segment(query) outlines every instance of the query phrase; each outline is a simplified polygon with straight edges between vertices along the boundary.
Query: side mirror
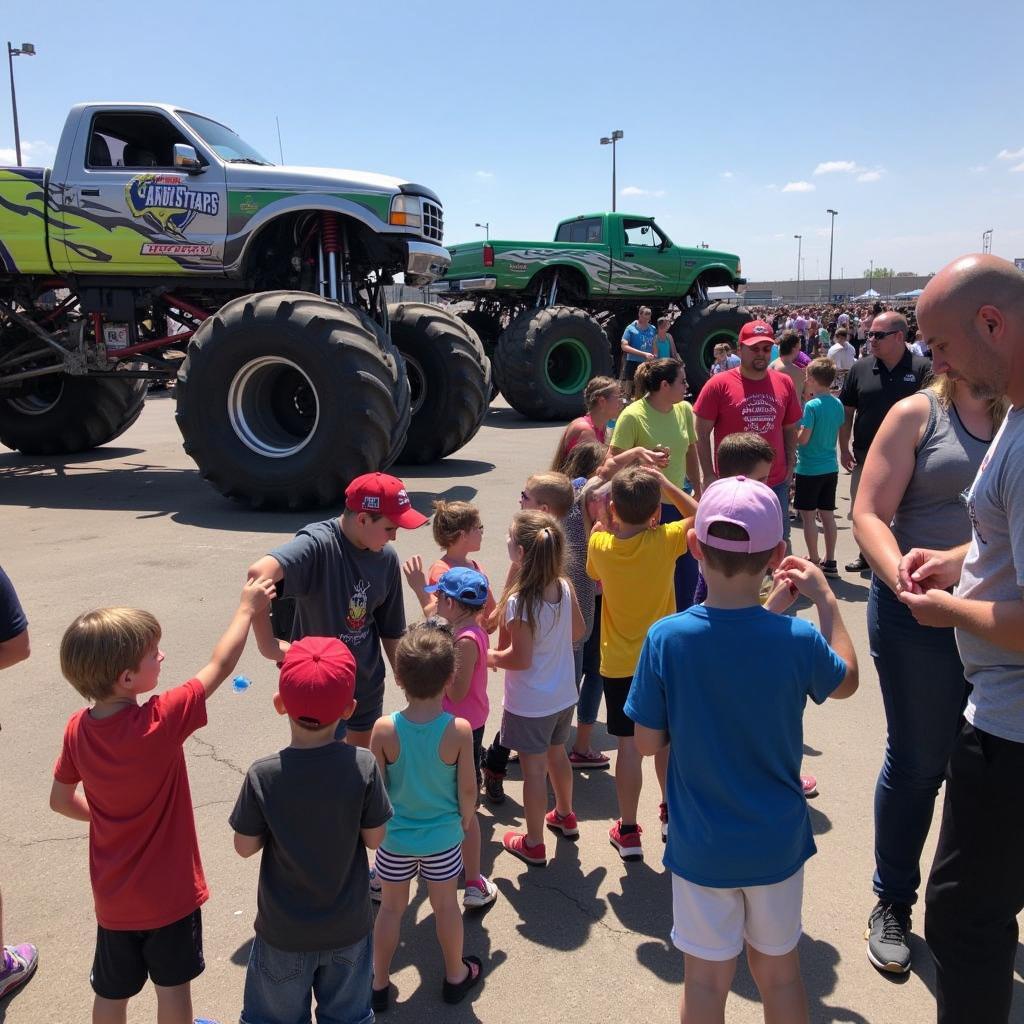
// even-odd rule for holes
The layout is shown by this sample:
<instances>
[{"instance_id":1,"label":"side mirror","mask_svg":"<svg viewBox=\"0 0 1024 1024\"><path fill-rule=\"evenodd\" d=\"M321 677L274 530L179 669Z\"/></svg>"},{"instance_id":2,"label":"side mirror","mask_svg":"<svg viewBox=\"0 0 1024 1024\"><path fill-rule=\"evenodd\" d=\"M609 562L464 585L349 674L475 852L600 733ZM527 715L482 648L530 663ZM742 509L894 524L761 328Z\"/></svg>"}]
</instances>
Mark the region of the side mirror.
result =
<instances>
[{"instance_id":1,"label":"side mirror","mask_svg":"<svg viewBox=\"0 0 1024 1024\"><path fill-rule=\"evenodd\" d=\"M202 165L195 149L192 145L186 144L174 144L173 149L173 167L185 170L189 173L197 173L202 170Z\"/></svg>"}]
</instances>

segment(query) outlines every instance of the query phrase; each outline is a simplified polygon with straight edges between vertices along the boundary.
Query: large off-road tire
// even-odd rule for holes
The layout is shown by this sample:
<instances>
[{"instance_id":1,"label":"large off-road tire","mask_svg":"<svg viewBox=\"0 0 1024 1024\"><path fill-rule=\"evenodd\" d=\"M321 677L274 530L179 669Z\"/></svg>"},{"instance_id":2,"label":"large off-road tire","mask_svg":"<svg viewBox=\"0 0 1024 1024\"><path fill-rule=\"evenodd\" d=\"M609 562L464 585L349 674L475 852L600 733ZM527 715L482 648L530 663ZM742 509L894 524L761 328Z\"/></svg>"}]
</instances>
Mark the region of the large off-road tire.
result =
<instances>
[{"instance_id":1,"label":"large off-road tire","mask_svg":"<svg viewBox=\"0 0 1024 1024\"><path fill-rule=\"evenodd\" d=\"M141 413L145 401L147 381L143 380L73 376L57 374L31 379L17 392L5 392L0 395L0 443L25 454L38 455L58 455L87 451L115 439L131 426Z\"/></svg>"},{"instance_id":2,"label":"large off-road tire","mask_svg":"<svg viewBox=\"0 0 1024 1024\"><path fill-rule=\"evenodd\" d=\"M437 305L408 302L389 305L390 338L404 358L412 397L412 415L405 444L398 458L399 463L418 464L436 462L464 446L479 430L490 401L491 368L478 336L460 319Z\"/></svg>"},{"instance_id":3,"label":"large off-road tire","mask_svg":"<svg viewBox=\"0 0 1024 1024\"><path fill-rule=\"evenodd\" d=\"M584 413L583 390L593 376L611 375L613 362L607 336L600 323L584 309L565 306L526 310L514 319L499 339L497 355L502 392L512 407L528 418L546 420L568 420Z\"/></svg>"},{"instance_id":4,"label":"large off-road tire","mask_svg":"<svg viewBox=\"0 0 1024 1024\"><path fill-rule=\"evenodd\" d=\"M409 398L403 365L383 331L361 311L302 292L275 291L234 298L203 323L194 336L178 376L176 419L187 450L202 474L219 492L255 507L296 509L340 504L345 486L356 476L385 468L403 442L403 399Z\"/></svg>"},{"instance_id":5,"label":"large off-road tire","mask_svg":"<svg viewBox=\"0 0 1024 1024\"><path fill-rule=\"evenodd\" d=\"M754 317L747 308L720 302L713 302L707 305L692 307L683 311L669 329L684 363L691 394L694 398L710 376L710 367L714 360L713 347L720 342L736 342L740 329Z\"/></svg>"},{"instance_id":6,"label":"large off-road tire","mask_svg":"<svg viewBox=\"0 0 1024 1024\"><path fill-rule=\"evenodd\" d=\"M495 354L498 340L503 329L501 318L496 314L474 309L468 309L456 313L457 317L476 333L491 364L492 379L491 384L491 400L497 395L501 388L498 376Z\"/></svg>"}]
</instances>

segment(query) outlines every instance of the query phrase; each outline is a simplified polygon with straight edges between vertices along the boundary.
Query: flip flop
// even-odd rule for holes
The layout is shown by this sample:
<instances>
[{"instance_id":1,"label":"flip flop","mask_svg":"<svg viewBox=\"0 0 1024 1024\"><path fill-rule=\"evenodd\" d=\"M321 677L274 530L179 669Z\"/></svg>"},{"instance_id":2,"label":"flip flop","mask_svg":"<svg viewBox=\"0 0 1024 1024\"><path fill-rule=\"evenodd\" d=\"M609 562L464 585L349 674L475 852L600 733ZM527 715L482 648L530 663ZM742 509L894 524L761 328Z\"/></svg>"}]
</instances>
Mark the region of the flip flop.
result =
<instances>
[{"instance_id":1,"label":"flip flop","mask_svg":"<svg viewBox=\"0 0 1024 1024\"><path fill-rule=\"evenodd\" d=\"M443 983L443 1000L449 1004L456 1004L462 1001L466 994L481 980L483 972L481 960L475 956L467 956L462 958L462 962L468 967L467 977L460 983L452 983L445 979Z\"/></svg>"}]
</instances>

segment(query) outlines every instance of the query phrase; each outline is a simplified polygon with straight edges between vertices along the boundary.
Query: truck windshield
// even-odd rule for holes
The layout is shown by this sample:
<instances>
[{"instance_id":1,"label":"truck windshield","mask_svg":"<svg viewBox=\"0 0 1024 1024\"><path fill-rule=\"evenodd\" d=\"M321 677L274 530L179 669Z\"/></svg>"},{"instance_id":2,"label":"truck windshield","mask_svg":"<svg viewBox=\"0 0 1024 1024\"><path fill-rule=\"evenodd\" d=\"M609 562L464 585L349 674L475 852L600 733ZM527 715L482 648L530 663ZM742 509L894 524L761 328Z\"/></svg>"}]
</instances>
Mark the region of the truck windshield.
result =
<instances>
[{"instance_id":1,"label":"truck windshield","mask_svg":"<svg viewBox=\"0 0 1024 1024\"><path fill-rule=\"evenodd\" d=\"M177 111L183 120L226 162L251 163L261 165L272 166L270 162L232 130L206 117L182 111Z\"/></svg>"}]
</instances>

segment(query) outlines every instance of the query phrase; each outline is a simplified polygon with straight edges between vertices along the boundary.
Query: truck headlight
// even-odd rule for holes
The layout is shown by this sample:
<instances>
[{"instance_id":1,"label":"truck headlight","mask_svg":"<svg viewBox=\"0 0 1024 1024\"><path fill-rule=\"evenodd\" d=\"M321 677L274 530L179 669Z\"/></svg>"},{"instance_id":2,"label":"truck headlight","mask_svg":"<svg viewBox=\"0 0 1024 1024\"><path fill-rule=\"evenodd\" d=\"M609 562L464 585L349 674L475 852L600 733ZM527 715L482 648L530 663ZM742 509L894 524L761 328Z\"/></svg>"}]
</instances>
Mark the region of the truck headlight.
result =
<instances>
[{"instance_id":1,"label":"truck headlight","mask_svg":"<svg viewBox=\"0 0 1024 1024\"><path fill-rule=\"evenodd\" d=\"M395 196L392 200L390 210L389 221L391 225L420 229L422 222L420 197L401 194Z\"/></svg>"}]
</instances>

